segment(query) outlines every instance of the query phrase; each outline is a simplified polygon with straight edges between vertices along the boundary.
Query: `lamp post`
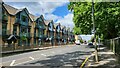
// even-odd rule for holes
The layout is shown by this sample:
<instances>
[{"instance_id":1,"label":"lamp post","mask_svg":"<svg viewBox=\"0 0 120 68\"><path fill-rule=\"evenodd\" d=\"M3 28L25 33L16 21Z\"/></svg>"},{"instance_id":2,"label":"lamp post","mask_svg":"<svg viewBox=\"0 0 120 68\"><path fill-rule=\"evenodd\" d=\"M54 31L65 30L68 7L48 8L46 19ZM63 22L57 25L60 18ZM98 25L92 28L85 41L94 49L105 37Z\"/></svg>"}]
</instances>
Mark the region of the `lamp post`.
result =
<instances>
[{"instance_id":1,"label":"lamp post","mask_svg":"<svg viewBox=\"0 0 120 68\"><path fill-rule=\"evenodd\" d=\"M98 61L98 54L96 42L96 34L95 36L96 33L95 28L94 15L94 0L92 0L92 17L93 27L94 35L94 39L95 51L95 59L97 63Z\"/></svg>"}]
</instances>

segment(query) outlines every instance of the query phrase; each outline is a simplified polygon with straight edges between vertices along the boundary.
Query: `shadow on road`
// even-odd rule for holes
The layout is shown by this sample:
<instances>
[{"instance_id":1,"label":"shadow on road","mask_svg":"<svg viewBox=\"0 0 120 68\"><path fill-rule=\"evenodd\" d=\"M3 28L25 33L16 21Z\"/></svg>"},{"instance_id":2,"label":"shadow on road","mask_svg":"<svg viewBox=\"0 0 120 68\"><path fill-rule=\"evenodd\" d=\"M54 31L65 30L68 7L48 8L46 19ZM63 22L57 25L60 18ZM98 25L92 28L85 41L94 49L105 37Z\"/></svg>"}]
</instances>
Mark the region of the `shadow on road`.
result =
<instances>
[{"instance_id":1,"label":"shadow on road","mask_svg":"<svg viewBox=\"0 0 120 68\"><path fill-rule=\"evenodd\" d=\"M42 60L38 61L40 60L37 61L25 64L23 65L34 65L37 66L35 65L40 66L47 66L52 68L55 67L67 66L78 67L79 67L85 58L86 56L91 54L91 52L77 51L74 52L63 54L58 55L50 56L47 57L47 60Z\"/></svg>"}]
</instances>

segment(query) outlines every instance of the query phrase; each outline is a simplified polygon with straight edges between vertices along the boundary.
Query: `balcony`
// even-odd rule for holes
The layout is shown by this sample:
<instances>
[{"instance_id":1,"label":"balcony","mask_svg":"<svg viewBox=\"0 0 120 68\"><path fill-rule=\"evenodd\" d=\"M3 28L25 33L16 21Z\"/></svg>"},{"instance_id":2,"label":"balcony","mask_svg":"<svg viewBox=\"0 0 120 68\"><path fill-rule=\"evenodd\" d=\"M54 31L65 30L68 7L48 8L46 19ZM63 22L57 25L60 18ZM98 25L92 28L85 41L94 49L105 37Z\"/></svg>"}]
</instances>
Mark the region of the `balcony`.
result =
<instances>
[{"instance_id":1,"label":"balcony","mask_svg":"<svg viewBox=\"0 0 120 68\"><path fill-rule=\"evenodd\" d=\"M10 33L10 30L2 29L2 39L5 40L9 37Z\"/></svg>"},{"instance_id":2,"label":"balcony","mask_svg":"<svg viewBox=\"0 0 120 68\"><path fill-rule=\"evenodd\" d=\"M39 38L43 38L46 37L42 34L43 35L39 35Z\"/></svg>"},{"instance_id":3,"label":"balcony","mask_svg":"<svg viewBox=\"0 0 120 68\"><path fill-rule=\"evenodd\" d=\"M13 35L17 36L17 31L13 31Z\"/></svg>"},{"instance_id":4,"label":"balcony","mask_svg":"<svg viewBox=\"0 0 120 68\"><path fill-rule=\"evenodd\" d=\"M59 34L58 36L57 34L56 39L60 39L61 38Z\"/></svg>"},{"instance_id":5,"label":"balcony","mask_svg":"<svg viewBox=\"0 0 120 68\"><path fill-rule=\"evenodd\" d=\"M36 24L36 28L41 29L45 29L45 27L38 24Z\"/></svg>"},{"instance_id":6,"label":"balcony","mask_svg":"<svg viewBox=\"0 0 120 68\"><path fill-rule=\"evenodd\" d=\"M32 37L32 33L27 33L26 37L29 38L31 38Z\"/></svg>"},{"instance_id":7,"label":"balcony","mask_svg":"<svg viewBox=\"0 0 120 68\"><path fill-rule=\"evenodd\" d=\"M28 22L24 22L17 18L16 19L15 24L20 24L21 25L28 26L30 24Z\"/></svg>"},{"instance_id":8,"label":"balcony","mask_svg":"<svg viewBox=\"0 0 120 68\"><path fill-rule=\"evenodd\" d=\"M8 20L8 16L4 14L3 14L2 18L2 22L6 22L7 24Z\"/></svg>"}]
</instances>

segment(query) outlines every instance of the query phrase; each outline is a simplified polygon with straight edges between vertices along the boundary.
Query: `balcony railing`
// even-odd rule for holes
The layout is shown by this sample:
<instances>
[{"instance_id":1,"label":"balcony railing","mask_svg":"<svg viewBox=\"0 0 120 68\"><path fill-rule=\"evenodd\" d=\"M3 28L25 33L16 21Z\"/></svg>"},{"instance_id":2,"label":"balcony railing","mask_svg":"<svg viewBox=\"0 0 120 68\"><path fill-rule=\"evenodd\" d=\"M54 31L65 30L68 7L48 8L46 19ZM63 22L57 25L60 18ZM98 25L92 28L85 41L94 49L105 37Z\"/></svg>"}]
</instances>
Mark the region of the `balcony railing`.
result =
<instances>
[{"instance_id":1,"label":"balcony railing","mask_svg":"<svg viewBox=\"0 0 120 68\"><path fill-rule=\"evenodd\" d=\"M27 33L27 37L29 38L32 37L32 33Z\"/></svg>"},{"instance_id":2,"label":"balcony railing","mask_svg":"<svg viewBox=\"0 0 120 68\"><path fill-rule=\"evenodd\" d=\"M34 34L32 33L24 33L26 34L20 33L20 35L21 37L25 35L27 38L33 37Z\"/></svg>"},{"instance_id":3,"label":"balcony railing","mask_svg":"<svg viewBox=\"0 0 120 68\"><path fill-rule=\"evenodd\" d=\"M16 19L15 23L18 24L25 25L23 26L28 26L30 24L28 22L24 22L17 18Z\"/></svg>"},{"instance_id":4,"label":"balcony railing","mask_svg":"<svg viewBox=\"0 0 120 68\"><path fill-rule=\"evenodd\" d=\"M58 39L62 38L60 36L60 35L54 36Z\"/></svg>"},{"instance_id":5,"label":"balcony railing","mask_svg":"<svg viewBox=\"0 0 120 68\"><path fill-rule=\"evenodd\" d=\"M43 29L45 29L45 27L41 25L37 24L36 23L36 28Z\"/></svg>"}]
</instances>

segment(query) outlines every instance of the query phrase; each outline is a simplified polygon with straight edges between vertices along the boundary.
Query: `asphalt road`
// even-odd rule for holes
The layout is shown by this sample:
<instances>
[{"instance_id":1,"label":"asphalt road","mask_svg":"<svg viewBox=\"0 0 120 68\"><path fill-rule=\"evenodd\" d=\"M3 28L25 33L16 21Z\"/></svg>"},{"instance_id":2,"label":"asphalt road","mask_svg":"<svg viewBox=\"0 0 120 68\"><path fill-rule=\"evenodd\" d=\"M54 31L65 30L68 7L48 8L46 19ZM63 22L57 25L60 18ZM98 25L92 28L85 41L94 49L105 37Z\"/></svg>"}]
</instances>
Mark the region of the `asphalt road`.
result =
<instances>
[{"instance_id":1,"label":"asphalt road","mask_svg":"<svg viewBox=\"0 0 120 68\"><path fill-rule=\"evenodd\" d=\"M2 58L2 62L3 66L47 66L52 67L67 66L75 66L79 67L84 60L87 56L91 55L91 54L94 50L94 49L86 47L86 45L65 45L67 46L62 46L50 48L51 49L42 50L34 51L21 54L19 54L11 56L0 58L1 60Z\"/></svg>"}]
</instances>

